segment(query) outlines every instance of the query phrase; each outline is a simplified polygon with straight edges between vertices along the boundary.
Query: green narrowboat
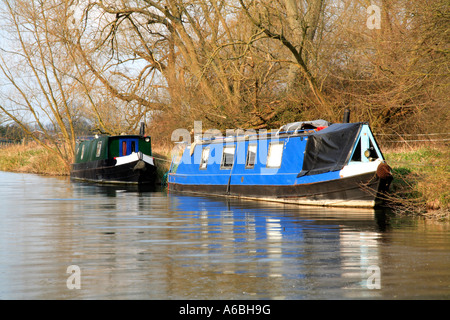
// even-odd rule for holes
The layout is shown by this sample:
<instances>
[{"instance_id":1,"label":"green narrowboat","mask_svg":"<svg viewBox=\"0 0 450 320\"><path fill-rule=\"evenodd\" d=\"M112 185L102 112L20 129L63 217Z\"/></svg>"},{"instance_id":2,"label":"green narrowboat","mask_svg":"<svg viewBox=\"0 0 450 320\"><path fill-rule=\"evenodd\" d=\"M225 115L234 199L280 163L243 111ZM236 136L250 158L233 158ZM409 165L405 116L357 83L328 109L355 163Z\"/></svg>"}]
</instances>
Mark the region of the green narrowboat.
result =
<instances>
[{"instance_id":1,"label":"green narrowboat","mask_svg":"<svg viewBox=\"0 0 450 320\"><path fill-rule=\"evenodd\" d=\"M102 135L90 140L81 141L77 144L75 158L75 163L72 164L70 174L72 180L111 184L155 184L156 178L156 168L154 160L152 156L151 137L140 135L126 135L112 136Z\"/></svg>"}]
</instances>

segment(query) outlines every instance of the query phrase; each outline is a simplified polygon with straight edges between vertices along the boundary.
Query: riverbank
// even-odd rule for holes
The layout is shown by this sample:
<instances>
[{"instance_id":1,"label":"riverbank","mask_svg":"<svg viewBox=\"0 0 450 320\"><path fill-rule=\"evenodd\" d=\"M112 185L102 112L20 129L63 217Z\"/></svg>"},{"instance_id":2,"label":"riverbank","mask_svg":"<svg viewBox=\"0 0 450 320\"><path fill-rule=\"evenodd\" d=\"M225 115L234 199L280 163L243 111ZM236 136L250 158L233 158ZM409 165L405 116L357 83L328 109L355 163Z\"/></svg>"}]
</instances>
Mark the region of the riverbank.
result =
<instances>
[{"instance_id":1,"label":"riverbank","mask_svg":"<svg viewBox=\"0 0 450 320\"><path fill-rule=\"evenodd\" d=\"M401 214L411 214L423 216L430 216L434 218L450 219L450 152L448 146L431 145L426 146L414 147L404 147L384 150L384 153L387 163L392 167L394 178L389 199L395 211Z\"/></svg>"},{"instance_id":2,"label":"riverbank","mask_svg":"<svg viewBox=\"0 0 450 320\"><path fill-rule=\"evenodd\" d=\"M384 154L388 163L393 168L394 178L391 188L392 190L387 200L396 213L400 214L424 216L439 219L450 219L450 152L448 147L442 146L422 146L420 147L411 147L393 148L385 150ZM60 159L51 154L48 150L34 143L20 145L11 145L0 148L0 171L4 171L63 176L69 175L67 169ZM158 176L162 181L169 167L169 157L170 151L164 150L154 150L158 169Z\"/></svg>"},{"instance_id":3,"label":"riverbank","mask_svg":"<svg viewBox=\"0 0 450 320\"><path fill-rule=\"evenodd\" d=\"M60 159L43 147L34 142L30 142L23 144L13 144L6 146L2 146L0 149L0 171L4 171L26 173L30 173L55 176L64 176L69 175L67 168L61 159Z\"/></svg>"}]
</instances>

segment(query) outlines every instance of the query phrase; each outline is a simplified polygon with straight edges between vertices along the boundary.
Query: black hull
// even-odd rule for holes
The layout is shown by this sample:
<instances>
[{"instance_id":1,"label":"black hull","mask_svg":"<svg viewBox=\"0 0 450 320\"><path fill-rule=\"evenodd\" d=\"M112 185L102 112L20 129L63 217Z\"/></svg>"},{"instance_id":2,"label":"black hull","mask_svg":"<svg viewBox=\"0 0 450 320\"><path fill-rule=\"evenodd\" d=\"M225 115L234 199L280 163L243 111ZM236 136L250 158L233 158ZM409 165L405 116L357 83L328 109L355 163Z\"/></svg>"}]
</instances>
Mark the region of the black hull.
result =
<instances>
[{"instance_id":1,"label":"black hull","mask_svg":"<svg viewBox=\"0 0 450 320\"><path fill-rule=\"evenodd\" d=\"M119 165L115 165L116 161L112 158L107 160L102 160L76 164L72 164L71 175L71 179L81 181L92 182L106 184L110 184L153 185L156 183L156 167L141 160L131 162Z\"/></svg>"},{"instance_id":2,"label":"black hull","mask_svg":"<svg viewBox=\"0 0 450 320\"><path fill-rule=\"evenodd\" d=\"M186 192L205 195L217 195L249 199L270 201L306 205L354 207L374 207L382 203L381 199L383 193L387 191L390 182L380 178L374 173L369 173L356 176L320 182L298 185L281 186L259 185L229 185L192 185L169 183L169 191L180 192Z\"/></svg>"}]
</instances>

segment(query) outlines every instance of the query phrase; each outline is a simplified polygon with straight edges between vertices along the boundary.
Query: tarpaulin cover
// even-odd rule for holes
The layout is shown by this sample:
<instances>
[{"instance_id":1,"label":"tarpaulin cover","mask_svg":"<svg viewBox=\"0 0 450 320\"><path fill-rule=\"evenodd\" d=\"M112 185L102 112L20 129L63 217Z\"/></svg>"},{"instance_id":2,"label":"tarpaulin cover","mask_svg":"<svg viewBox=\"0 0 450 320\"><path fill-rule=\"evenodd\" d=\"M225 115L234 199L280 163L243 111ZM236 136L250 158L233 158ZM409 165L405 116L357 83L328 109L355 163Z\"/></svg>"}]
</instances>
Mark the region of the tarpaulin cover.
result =
<instances>
[{"instance_id":1,"label":"tarpaulin cover","mask_svg":"<svg viewBox=\"0 0 450 320\"><path fill-rule=\"evenodd\" d=\"M351 154L360 132L363 123L337 123L330 126L309 136L306 146L302 170L297 177L305 176L340 170L349 162Z\"/></svg>"}]
</instances>

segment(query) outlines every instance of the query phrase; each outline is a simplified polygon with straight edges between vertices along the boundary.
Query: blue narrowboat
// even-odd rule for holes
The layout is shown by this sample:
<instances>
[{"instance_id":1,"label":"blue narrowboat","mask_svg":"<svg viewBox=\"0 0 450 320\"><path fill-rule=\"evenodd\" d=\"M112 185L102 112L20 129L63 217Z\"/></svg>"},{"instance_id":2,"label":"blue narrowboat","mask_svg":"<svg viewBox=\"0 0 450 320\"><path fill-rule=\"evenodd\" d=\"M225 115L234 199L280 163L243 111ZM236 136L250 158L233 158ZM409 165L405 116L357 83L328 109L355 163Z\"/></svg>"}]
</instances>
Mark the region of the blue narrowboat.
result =
<instances>
[{"instance_id":1,"label":"blue narrowboat","mask_svg":"<svg viewBox=\"0 0 450 320\"><path fill-rule=\"evenodd\" d=\"M227 136L212 136L195 139L193 144L186 143L182 144L180 154L173 157L168 176L168 187L170 192L185 192L206 195L214 195L306 205L357 207L374 207L381 203L381 195L388 191L392 177L390 168L387 164L370 128L367 123L337 123L331 124L323 120L306 122L297 122L288 124L275 131L267 132L246 131Z\"/></svg>"}]
</instances>

